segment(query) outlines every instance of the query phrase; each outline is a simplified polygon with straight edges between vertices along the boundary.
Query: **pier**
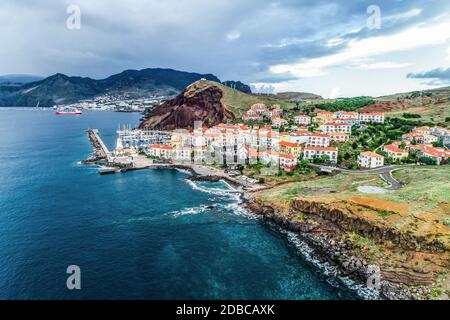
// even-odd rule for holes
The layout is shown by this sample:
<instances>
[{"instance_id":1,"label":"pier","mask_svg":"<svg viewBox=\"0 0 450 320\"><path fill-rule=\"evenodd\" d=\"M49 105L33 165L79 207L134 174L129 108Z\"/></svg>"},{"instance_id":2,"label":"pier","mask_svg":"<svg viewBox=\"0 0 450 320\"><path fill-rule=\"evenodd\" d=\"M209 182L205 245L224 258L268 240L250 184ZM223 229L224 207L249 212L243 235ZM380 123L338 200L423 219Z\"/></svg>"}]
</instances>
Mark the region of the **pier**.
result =
<instances>
[{"instance_id":1,"label":"pier","mask_svg":"<svg viewBox=\"0 0 450 320\"><path fill-rule=\"evenodd\" d=\"M107 147L104 143L99 135L98 129L90 129L87 131L90 140L94 148L94 153L91 159L87 160L93 162L101 160L106 160L111 163L112 158L111 154Z\"/></svg>"}]
</instances>

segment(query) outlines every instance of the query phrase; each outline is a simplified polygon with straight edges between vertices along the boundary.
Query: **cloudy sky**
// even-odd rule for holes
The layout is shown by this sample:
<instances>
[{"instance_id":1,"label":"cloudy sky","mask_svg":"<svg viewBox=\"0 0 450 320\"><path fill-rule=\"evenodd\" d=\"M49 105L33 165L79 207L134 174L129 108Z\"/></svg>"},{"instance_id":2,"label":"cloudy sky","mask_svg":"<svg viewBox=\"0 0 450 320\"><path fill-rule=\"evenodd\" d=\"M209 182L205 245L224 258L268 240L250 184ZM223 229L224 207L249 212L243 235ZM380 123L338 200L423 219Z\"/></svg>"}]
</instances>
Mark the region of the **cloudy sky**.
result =
<instances>
[{"instance_id":1,"label":"cloudy sky","mask_svg":"<svg viewBox=\"0 0 450 320\"><path fill-rule=\"evenodd\" d=\"M67 74L102 78L126 69L140 69L148 67L164 67L204 73L213 73L223 80L239 80L253 84L254 88L263 91L308 91L331 97L366 95L380 95L450 85L450 1L434 0L334 0L245 0L157 0L129 0L125 1L105 0L39 0L1 0L0 5L0 42L0 74L32 74L46 76L59 72ZM80 10L80 28L75 28L77 20L71 5L76 5Z\"/></svg>"}]
</instances>

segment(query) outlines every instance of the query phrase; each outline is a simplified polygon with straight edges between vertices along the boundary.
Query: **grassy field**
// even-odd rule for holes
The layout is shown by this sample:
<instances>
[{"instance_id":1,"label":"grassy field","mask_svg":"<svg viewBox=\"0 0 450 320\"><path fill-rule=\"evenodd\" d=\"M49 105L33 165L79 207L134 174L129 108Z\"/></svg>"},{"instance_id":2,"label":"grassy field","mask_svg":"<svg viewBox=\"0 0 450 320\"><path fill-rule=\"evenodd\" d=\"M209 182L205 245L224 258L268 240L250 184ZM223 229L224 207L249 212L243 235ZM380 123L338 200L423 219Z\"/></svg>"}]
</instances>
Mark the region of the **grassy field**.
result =
<instances>
[{"instance_id":1,"label":"grassy field","mask_svg":"<svg viewBox=\"0 0 450 320\"><path fill-rule=\"evenodd\" d=\"M392 175L395 178L404 185L401 189L394 192L382 195L382 198L387 200L408 203L414 203L417 209L425 211L431 210L444 203L450 204L450 168L421 167L417 168L402 169L394 171ZM450 216L450 212L448 212L449 218Z\"/></svg>"},{"instance_id":2,"label":"grassy field","mask_svg":"<svg viewBox=\"0 0 450 320\"><path fill-rule=\"evenodd\" d=\"M417 120L427 122L432 122L442 124L446 123L444 124L448 127L450 127L450 121L445 121L450 119L450 104L442 104L432 105L420 107L413 107L403 111L392 112L387 114L388 117L397 117L403 119L407 119L402 116L404 112L418 114L422 117L414 120Z\"/></svg>"},{"instance_id":3,"label":"grassy field","mask_svg":"<svg viewBox=\"0 0 450 320\"><path fill-rule=\"evenodd\" d=\"M332 177L325 177L313 180L289 184L273 188L262 192L261 196L269 201L278 200L276 199L289 200L303 196L311 196L330 197L340 199L346 199L352 196L361 196L399 203L406 204L409 212L414 214L426 211L431 211L439 208L439 211L450 218L450 211L446 211L450 208L450 168L446 167L406 167L393 172L393 176L403 184L402 188L396 191L382 194L371 194L363 193L358 191L358 186L373 186L382 187L386 186L386 182L378 175L374 174L342 174Z\"/></svg>"},{"instance_id":4,"label":"grassy field","mask_svg":"<svg viewBox=\"0 0 450 320\"><path fill-rule=\"evenodd\" d=\"M261 194L264 198L270 201L279 199L288 200L301 196L321 196L326 195L337 196L348 195L358 193L357 188L360 186L373 186L382 187L386 186L385 181L376 174L359 175L349 174L340 174L333 177L326 176L313 180L289 184L270 189L263 192Z\"/></svg>"}]
</instances>

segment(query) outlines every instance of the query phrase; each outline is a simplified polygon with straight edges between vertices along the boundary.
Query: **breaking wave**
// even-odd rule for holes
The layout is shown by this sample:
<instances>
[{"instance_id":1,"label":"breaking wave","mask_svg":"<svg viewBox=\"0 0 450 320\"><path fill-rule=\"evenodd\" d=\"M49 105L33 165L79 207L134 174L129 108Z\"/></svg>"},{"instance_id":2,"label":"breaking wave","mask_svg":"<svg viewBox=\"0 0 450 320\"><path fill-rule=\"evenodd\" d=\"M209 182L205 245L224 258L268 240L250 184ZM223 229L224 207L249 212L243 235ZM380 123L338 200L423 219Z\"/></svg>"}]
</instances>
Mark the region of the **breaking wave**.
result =
<instances>
[{"instance_id":1,"label":"breaking wave","mask_svg":"<svg viewBox=\"0 0 450 320\"><path fill-rule=\"evenodd\" d=\"M186 208L179 210L173 211L168 213L168 215L173 215L171 216L176 217L186 215L191 215L203 213L209 210L209 206L205 205L203 205L199 206L190 208Z\"/></svg>"},{"instance_id":2,"label":"breaking wave","mask_svg":"<svg viewBox=\"0 0 450 320\"><path fill-rule=\"evenodd\" d=\"M234 190L230 190L214 188L209 188L202 186L199 185L190 180L184 180L195 190L196 190L211 194L216 195L223 196L227 196L234 193L235 192Z\"/></svg>"}]
</instances>

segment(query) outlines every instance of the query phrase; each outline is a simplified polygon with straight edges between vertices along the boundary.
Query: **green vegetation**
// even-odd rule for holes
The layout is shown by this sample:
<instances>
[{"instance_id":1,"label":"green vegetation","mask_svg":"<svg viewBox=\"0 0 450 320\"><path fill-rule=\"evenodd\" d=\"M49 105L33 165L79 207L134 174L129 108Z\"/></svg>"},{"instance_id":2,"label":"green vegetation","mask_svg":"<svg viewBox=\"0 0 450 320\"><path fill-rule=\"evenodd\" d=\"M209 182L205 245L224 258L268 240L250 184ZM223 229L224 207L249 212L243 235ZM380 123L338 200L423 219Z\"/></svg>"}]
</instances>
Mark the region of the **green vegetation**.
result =
<instances>
[{"instance_id":1,"label":"green vegetation","mask_svg":"<svg viewBox=\"0 0 450 320\"><path fill-rule=\"evenodd\" d=\"M403 118L421 118L421 115L420 114L410 113L404 113L402 114Z\"/></svg>"},{"instance_id":2,"label":"green vegetation","mask_svg":"<svg viewBox=\"0 0 450 320\"><path fill-rule=\"evenodd\" d=\"M421 117L413 117L405 116L405 113L402 111L389 113L388 116L393 119L399 119L405 125L414 126L418 126L425 125L432 126L436 125L444 127L450 127L450 105L447 103L443 103L439 104L430 104L425 106L419 107L410 107L409 110L411 110L407 114L415 114ZM413 119L420 119L419 121Z\"/></svg>"},{"instance_id":3,"label":"green vegetation","mask_svg":"<svg viewBox=\"0 0 450 320\"><path fill-rule=\"evenodd\" d=\"M364 129L352 129L352 135L347 143L340 144L336 144L339 150L338 159L338 165L344 168L354 169L357 168L357 158L360 153L366 151L374 151L381 155L385 156L385 164L415 163L420 162L429 165L436 165L435 161L426 157L418 157L416 154L412 153L406 158L402 160L394 160L386 156L386 153L380 148L384 145L400 140L403 134L411 132L412 129L417 126L431 125L430 123L408 120L397 118L388 118L384 124L370 124ZM436 145L440 145L438 142Z\"/></svg>"},{"instance_id":4,"label":"green vegetation","mask_svg":"<svg viewBox=\"0 0 450 320\"><path fill-rule=\"evenodd\" d=\"M276 104L280 105L284 110L291 109L296 105L294 104L282 99L278 99L275 97L270 96L254 95L247 94L237 90L231 88L216 82L208 81L209 84L215 86L219 87L224 93L222 100L223 104L233 111L237 116L243 115L253 104L258 103L263 103L268 106L272 106Z\"/></svg>"},{"instance_id":5,"label":"green vegetation","mask_svg":"<svg viewBox=\"0 0 450 320\"><path fill-rule=\"evenodd\" d=\"M370 262L374 262L377 255L382 251L378 245L372 240L368 238L362 236L355 232L347 232L342 235L340 240L344 243L349 242L351 243L356 254L364 253L364 255L368 258Z\"/></svg>"},{"instance_id":6,"label":"green vegetation","mask_svg":"<svg viewBox=\"0 0 450 320\"><path fill-rule=\"evenodd\" d=\"M305 181L315 177L316 173L310 169L309 165L309 161L303 160L297 164L296 168L289 172L286 171L280 168L272 168L270 164L265 165L258 161L257 163L248 165L244 170L244 174L249 177L255 179L259 181L264 181L265 184L270 185L281 183L285 183L299 181Z\"/></svg>"},{"instance_id":7,"label":"green vegetation","mask_svg":"<svg viewBox=\"0 0 450 320\"><path fill-rule=\"evenodd\" d=\"M392 174L395 179L402 183L403 187L395 192L383 195L384 199L392 201L408 203L417 203L418 206L424 210L429 210L443 203L449 203L450 185L450 170L445 167L414 167L412 168L404 168L395 170Z\"/></svg>"},{"instance_id":8,"label":"green vegetation","mask_svg":"<svg viewBox=\"0 0 450 320\"><path fill-rule=\"evenodd\" d=\"M334 194L342 194L347 195L360 192L356 191L359 186L368 186L385 187L387 183L376 174L344 174L344 173L332 177L328 176L312 180L288 184L273 188L264 192L264 197L270 200L290 200L298 196L316 196Z\"/></svg>"},{"instance_id":9,"label":"green vegetation","mask_svg":"<svg viewBox=\"0 0 450 320\"><path fill-rule=\"evenodd\" d=\"M314 106L322 110L333 112L341 110L342 111L355 111L363 107L373 104L375 102L372 98L368 97L356 97L352 98L346 98L338 99L332 102L326 102L317 104Z\"/></svg>"}]
</instances>

